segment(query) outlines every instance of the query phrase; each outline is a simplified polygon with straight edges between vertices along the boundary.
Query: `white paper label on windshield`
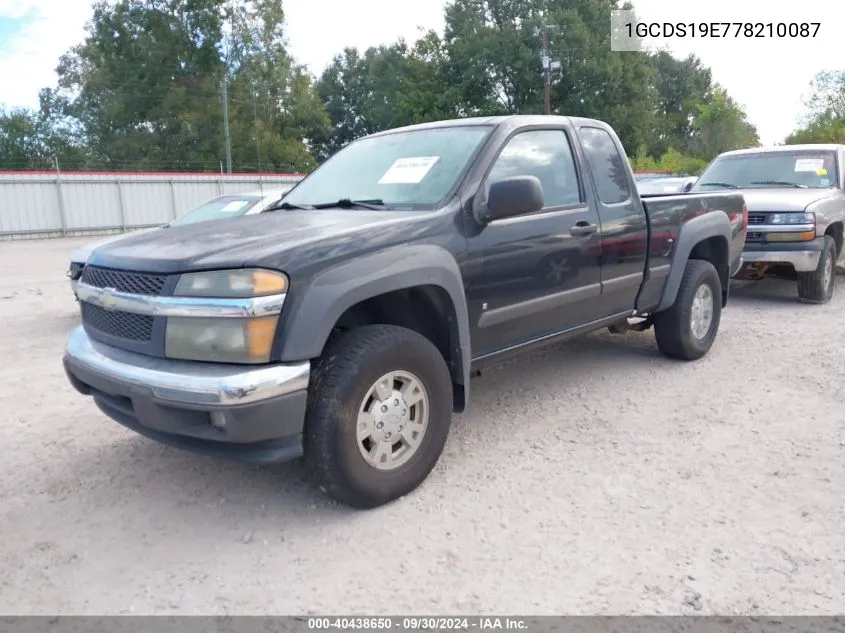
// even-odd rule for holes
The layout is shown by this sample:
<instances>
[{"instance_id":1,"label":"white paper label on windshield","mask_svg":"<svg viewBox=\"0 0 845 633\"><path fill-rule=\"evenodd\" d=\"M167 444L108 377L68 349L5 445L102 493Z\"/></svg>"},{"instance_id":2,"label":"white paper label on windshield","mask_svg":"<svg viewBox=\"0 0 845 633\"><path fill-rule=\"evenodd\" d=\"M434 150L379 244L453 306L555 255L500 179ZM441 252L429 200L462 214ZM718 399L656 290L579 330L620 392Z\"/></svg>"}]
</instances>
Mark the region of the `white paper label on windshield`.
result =
<instances>
[{"instance_id":1,"label":"white paper label on windshield","mask_svg":"<svg viewBox=\"0 0 845 633\"><path fill-rule=\"evenodd\" d=\"M416 184L422 181L423 179L439 159L438 155L428 157L409 157L397 159L377 183L379 184Z\"/></svg>"},{"instance_id":2,"label":"white paper label on windshield","mask_svg":"<svg viewBox=\"0 0 845 633\"><path fill-rule=\"evenodd\" d=\"M231 201L221 209L221 212L230 213L239 211L243 209L248 203L248 201Z\"/></svg>"},{"instance_id":3,"label":"white paper label on windshield","mask_svg":"<svg viewBox=\"0 0 845 633\"><path fill-rule=\"evenodd\" d=\"M795 165L794 172L816 172L824 168L824 159L797 159Z\"/></svg>"}]
</instances>

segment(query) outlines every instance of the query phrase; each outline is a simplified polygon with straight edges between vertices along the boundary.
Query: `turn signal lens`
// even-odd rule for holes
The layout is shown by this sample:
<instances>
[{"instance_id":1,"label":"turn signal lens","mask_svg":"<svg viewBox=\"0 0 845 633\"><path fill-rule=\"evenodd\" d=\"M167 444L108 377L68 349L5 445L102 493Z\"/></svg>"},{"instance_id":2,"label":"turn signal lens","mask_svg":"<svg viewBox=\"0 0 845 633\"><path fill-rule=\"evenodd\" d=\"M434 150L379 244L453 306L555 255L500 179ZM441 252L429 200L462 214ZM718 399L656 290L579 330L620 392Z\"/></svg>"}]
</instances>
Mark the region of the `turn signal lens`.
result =
<instances>
[{"instance_id":1,"label":"turn signal lens","mask_svg":"<svg viewBox=\"0 0 845 633\"><path fill-rule=\"evenodd\" d=\"M256 360L261 360L269 357L278 320L277 316L251 319L246 322L247 341L248 353L251 359Z\"/></svg>"},{"instance_id":2,"label":"turn signal lens","mask_svg":"<svg viewBox=\"0 0 845 633\"><path fill-rule=\"evenodd\" d=\"M808 241L815 239L815 232L804 232L800 233L786 232L782 233L768 233L766 236L768 242L785 242Z\"/></svg>"},{"instance_id":3,"label":"turn signal lens","mask_svg":"<svg viewBox=\"0 0 845 633\"><path fill-rule=\"evenodd\" d=\"M252 287L255 295L281 294L287 291L287 279L278 273L262 270L254 270L252 273Z\"/></svg>"}]
</instances>

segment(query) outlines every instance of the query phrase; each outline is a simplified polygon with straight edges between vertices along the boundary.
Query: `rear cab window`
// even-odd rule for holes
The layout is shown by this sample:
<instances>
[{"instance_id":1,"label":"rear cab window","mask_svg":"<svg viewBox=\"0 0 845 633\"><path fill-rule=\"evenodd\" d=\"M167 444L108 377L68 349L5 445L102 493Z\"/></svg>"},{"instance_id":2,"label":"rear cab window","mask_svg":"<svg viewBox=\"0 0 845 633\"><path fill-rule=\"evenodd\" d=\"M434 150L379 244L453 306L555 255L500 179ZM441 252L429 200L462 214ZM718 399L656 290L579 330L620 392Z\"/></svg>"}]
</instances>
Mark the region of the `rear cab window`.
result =
<instances>
[{"instance_id":1,"label":"rear cab window","mask_svg":"<svg viewBox=\"0 0 845 633\"><path fill-rule=\"evenodd\" d=\"M584 152L586 158L593 176L598 196L601 202L606 205L623 203L631 199L631 192L626 161L619 151L615 142L608 132L600 128L588 126L578 128L578 132Z\"/></svg>"}]
</instances>

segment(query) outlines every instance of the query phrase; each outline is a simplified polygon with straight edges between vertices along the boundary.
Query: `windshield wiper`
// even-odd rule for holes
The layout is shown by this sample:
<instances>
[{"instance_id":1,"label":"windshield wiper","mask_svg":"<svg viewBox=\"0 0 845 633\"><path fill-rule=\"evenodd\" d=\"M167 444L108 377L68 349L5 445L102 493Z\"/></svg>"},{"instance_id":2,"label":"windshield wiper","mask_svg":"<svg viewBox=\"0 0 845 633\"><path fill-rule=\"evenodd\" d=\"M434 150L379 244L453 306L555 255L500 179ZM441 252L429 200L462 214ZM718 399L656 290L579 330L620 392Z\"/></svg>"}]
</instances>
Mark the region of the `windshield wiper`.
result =
<instances>
[{"instance_id":1,"label":"windshield wiper","mask_svg":"<svg viewBox=\"0 0 845 633\"><path fill-rule=\"evenodd\" d=\"M733 184L720 182L703 182L705 183L699 183L698 187L699 186L718 186L730 188L735 189L739 189L739 187Z\"/></svg>"},{"instance_id":2,"label":"windshield wiper","mask_svg":"<svg viewBox=\"0 0 845 633\"><path fill-rule=\"evenodd\" d=\"M294 204L287 202L280 202L268 207L264 210L265 212L269 211L282 210L309 210L315 208L308 205L300 205Z\"/></svg>"},{"instance_id":3,"label":"windshield wiper","mask_svg":"<svg viewBox=\"0 0 845 633\"><path fill-rule=\"evenodd\" d=\"M385 204L383 200L379 199L356 200L352 200L348 198L344 198L330 203L322 203L313 205L313 209L344 208L349 208L360 207L375 210L380 210L384 208Z\"/></svg>"},{"instance_id":4,"label":"windshield wiper","mask_svg":"<svg viewBox=\"0 0 845 633\"><path fill-rule=\"evenodd\" d=\"M809 188L805 185L784 181L767 180L763 181L754 181L748 184L757 185L771 185L786 186L796 188Z\"/></svg>"}]
</instances>

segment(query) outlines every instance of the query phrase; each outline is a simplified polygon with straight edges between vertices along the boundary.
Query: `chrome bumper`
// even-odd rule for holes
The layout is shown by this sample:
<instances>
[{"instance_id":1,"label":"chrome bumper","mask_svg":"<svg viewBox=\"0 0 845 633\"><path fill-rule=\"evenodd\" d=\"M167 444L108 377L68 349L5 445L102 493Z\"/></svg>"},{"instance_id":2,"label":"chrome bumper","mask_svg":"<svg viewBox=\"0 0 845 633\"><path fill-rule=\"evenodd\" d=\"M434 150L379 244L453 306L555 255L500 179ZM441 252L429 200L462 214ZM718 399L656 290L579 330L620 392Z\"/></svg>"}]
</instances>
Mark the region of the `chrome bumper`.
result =
<instances>
[{"instance_id":1,"label":"chrome bumper","mask_svg":"<svg viewBox=\"0 0 845 633\"><path fill-rule=\"evenodd\" d=\"M791 264L797 272L811 272L817 269L821 253L819 250L809 251L800 251L796 250L784 251L772 250L774 251L745 251L743 254L744 264L750 264L763 262L777 264Z\"/></svg>"},{"instance_id":2,"label":"chrome bumper","mask_svg":"<svg viewBox=\"0 0 845 633\"><path fill-rule=\"evenodd\" d=\"M130 387L135 386L150 390L154 399L160 402L196 407L228 407L255 403L283 396L307 389L310 375L310 362L253 367L153 358L105 345L91 339L81 325L69 335L66 346L65 364L77 365L102 378Z\"/></svg>"}]
</instances>

